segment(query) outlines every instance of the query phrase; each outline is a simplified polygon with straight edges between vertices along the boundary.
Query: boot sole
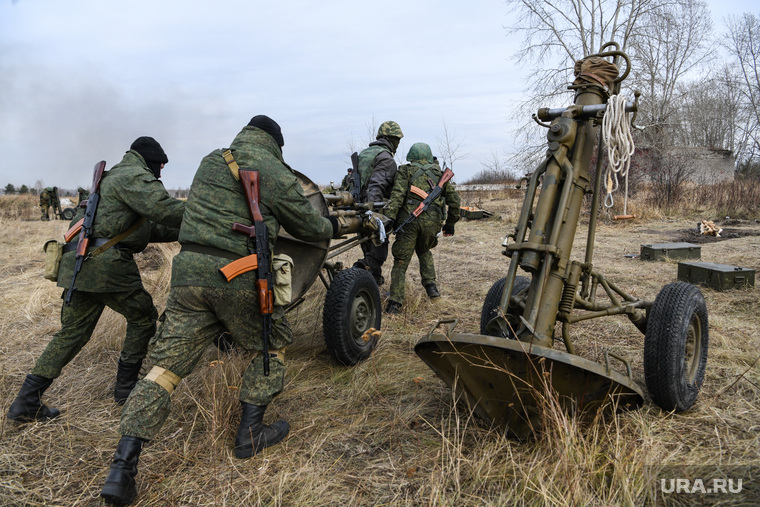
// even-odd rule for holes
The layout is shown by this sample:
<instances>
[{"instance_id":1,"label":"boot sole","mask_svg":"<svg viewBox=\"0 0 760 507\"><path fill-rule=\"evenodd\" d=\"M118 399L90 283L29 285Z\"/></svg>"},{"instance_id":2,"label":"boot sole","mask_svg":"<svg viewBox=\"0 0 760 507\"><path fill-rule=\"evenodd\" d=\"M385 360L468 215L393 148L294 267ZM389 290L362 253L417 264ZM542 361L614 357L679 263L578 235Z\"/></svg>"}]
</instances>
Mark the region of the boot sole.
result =
<instances>
[{"instance_id":1,"label":"boot sole","mask_svg":"<svg viewBox=\"0 0 760 507\"><path fill-rule=\"evenodd\" d=\"M52 420L60 415L60 412L57 412L52 415L48 416L41 416L41 417L26 415L27 414L13 415L9 414L5 417L9 420L14 421L18 423L27 423Z\"/></svg>"},{"instance_id":2,"label":"boot sole","mask_svg":"<svg viewBox=\"0 0 760 507\"><path fill-rule=\"evenodd\" d=\"M235 448L235 457L239 459L243 459L252 457L267 448L277 444L283 440L289 433L289 427L280 437L271 441L260 447L254 448L253 447L249 448L246 447L242 448Z\"/></svg>"},{"instance_id":3,"label":"boot sole","mask_svg":"<svg viewBox=\"0 0 760 507\"><path fill-rule=\"evenodd\" d=\"M121 484L112 484L106 483L103 488L100 495L108 504L121 505L127 505L133 502L136 497L136 488L134 488L127 494L127 498L125 500L121 495Z\"/></svg>"}]
</instances>

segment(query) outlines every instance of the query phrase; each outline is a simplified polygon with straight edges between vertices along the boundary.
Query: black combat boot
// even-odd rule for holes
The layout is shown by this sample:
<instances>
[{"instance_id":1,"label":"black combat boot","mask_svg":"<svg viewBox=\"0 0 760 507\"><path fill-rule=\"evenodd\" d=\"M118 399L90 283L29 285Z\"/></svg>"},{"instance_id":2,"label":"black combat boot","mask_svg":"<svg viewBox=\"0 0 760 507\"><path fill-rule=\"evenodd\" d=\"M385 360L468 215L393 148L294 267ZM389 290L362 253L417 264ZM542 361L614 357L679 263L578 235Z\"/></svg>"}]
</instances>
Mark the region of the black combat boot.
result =
<instances>
[{"instance_id":1,"label":"black combat boot","mask_svg":"<svg viewBox=\"0 0 760 507\"><path fill-rule=\"evenodd\" d=\"M433 299L434 298L440 297L440 294L437 288L435 283L429 283L424 286L424 287L429 298Z\"/></svg>"},{"instance_id":2,"label":"black combat boot","mask_svg":"<svg viewBox=\"0 0 760 507\"><path fill-rule=\"evenodd\" d=\"M138 381L138 376L142 365L142 361L135 364L124 363L120 358L118 364L116 382L114 392L115 401L119 404L124 404L126 400Z\"/></svg>"},{"instance_id":3,"label":"black combat boot","mask_svg":"<svg viewBox=\"0 0 760 507\"><path fill-rule=\"evenodd\" d=\"M385 313L390 314L399 314L401 309L402 304L395 301L389 300L387 303L385 310Z\"/></svg>"},{"instance_id":4,"label":"black combat boot","mask_svg":"<svg viewBox=\"0 0 760 507\"><path fill-rule=\"evenodd\" d=\"M136 437L128 436L122 436L119 442L106 480L100 495L108 504L125 505L131 503L136 496L135 476L137 475L137 464L144 440Z\"/></svg>"},{"instance_id":5,"label":"black combat boot","mask_svg":"<svg viewBox=\"0 0 760 507\"><path fill-rule=\"evenodd\" d=\"M277 421L271 425L264 425L262 421L266 406L258 406L242 402L241 420L235 440L235 456L238 458L247 458L253 456L262 450L268 447L276 444L283 440L288 433L290 428L288 423L283 420Z\"/></svg>"},{"instance_id":6,"label":"black combat boot","mask_svg":"<svg viewBox=\"0 0 760 507\"><path fill-rule=\"evenodd\" d=\"M53 408L49 408L41 402L41 397L45 390L52 384L53 379L28 374L17 396L10 407L6 418L20 422L32 422L38 420L52 419L56 417L60 414L59 410Z\"/></svg>"}]
</instances>

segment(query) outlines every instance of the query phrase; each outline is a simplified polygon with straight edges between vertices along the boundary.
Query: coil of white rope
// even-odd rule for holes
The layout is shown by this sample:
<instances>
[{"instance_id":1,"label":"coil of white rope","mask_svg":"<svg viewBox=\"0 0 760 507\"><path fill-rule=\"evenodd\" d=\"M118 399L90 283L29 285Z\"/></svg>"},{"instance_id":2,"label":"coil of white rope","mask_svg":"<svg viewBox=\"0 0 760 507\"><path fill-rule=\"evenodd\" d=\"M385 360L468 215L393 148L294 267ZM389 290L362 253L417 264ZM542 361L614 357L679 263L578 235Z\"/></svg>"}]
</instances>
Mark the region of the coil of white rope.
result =
<instances>
[{"instance_id":1,"label":"coil of white rope","mask_svg":"<svg viewBox=\"0 0 760 507\"><path fill-rule=\"evenodd\" d=\"M607 195L604 203L607 208L611 208L614 203L611 194L619 189L619 178L625 178L624 214L627 214L628 175L631 157L635 151L635 147L627 114L625 110L627 99L621 95L614 95L609 98L602 123L602 133L607 147L608 165L606 175L606 185Z\"/></svg>"}]
</instances>

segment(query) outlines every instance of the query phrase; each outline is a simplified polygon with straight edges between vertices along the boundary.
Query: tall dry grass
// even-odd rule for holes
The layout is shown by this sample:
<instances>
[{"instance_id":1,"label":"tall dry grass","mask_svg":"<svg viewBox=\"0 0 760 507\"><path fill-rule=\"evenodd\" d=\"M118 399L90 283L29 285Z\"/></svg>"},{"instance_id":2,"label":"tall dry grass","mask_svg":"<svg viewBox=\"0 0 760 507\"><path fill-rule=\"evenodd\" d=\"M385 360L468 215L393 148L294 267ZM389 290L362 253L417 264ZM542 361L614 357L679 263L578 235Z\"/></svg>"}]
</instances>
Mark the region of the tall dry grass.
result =
<instances>
[{"instance_id":1,"label":"tall dry grass","mask_svg":"<svg viewBox=\"0 0 760 507\"><path fill-rule=\"evenodd\" d=\"M232 447L239 416L238 386L249 357L238 352L224 353L210 345L195 372L181 383L173 396L173 412L159 435L141 454L137 506L192 505L660 505L664 501L656 478L674 467L732 467L737 475L760 463L760 351L760 296L757 288L722 293L703 289L710 313L710 350L705 385L694 409L682 414L666 414L649 402L635 411L604 411L586 416L564 412L550 395L542 406L543 428L531 439L519 442L473 415L414 353L414 344L442 318L459 318L458 331L477 332L482 302L491 284L506 273L506 260L501 254L501 241L514 227L520 200L497 195L480 197L483 207L495 213L495 219L459 223L453 238L442 238L434 253L442 297L431 302L424 294L415 259L407 272L407 301L400 315L383 319L383 336L370 359L350 369L336 364L325 353L320 322L324 289L317 281L304 304L290 316L296 342L288 350L286 387L267 412L266 421L284 417L293 427L286 441L249 460L235 459ZM120 407L111 400L116 366L125 328L123 319L107 309L91 340L44 396L47 403L62 410L60 419L20 426L3 418L24 377L59 325L60 290L41 277L43 240L62 235L67 223L0 218L0 337L0 505L32 506L101 505L98 497L118 438ZM663 284L676 280L675 262L646 263L624 257L647 243L667 242L693 227L693 221L668 217L601 222L594 266L636 296L653 299ZM642 335L625 319L611 318L591 321L570 329L579 351L586 358L599 361L606 349L630 359L635 381L643 385ZM170 262L177 245L158 245L137 256L145 284L161 311L168 292ZM702 244L702 260L760 268L760 235ZM724 505L750 505L758 503L746 483L742 494L717 497ZM669 496L666 505L687 505L716 499L695 495ZM580 227L573 257L582 256L584 227ZM760 226L750 221L735 226L760 234Z\"/></svg>"}]
</instances>

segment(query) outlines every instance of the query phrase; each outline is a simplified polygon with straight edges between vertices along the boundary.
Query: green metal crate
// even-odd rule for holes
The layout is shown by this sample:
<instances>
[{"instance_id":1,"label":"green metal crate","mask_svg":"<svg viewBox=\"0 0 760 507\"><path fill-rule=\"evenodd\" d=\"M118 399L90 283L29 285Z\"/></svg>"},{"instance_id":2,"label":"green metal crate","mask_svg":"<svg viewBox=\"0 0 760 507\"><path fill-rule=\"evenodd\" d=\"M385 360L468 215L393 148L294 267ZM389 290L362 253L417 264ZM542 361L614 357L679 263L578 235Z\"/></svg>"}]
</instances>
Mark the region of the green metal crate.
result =
<instances>
[{"instance_id":1,"label":"green metal crate","mask_svg":"<svg viewBox=\"0 0 760 507\"><path fill-rule=\"evenodd\" d=\"M645 244L641 245L640 260L656 261L687 259L701 259L701 246L694 244L682 242L678 243Z\"/></svg>"},{"instance_id":2,"label":"green metal crate","mask_svg":"<svg viewBox=\"0 0 760 507\"><path fill-rule=\"evenodd\" d=\"M716 290L728 290L738 288L745 288L754 286L755 276L755 270L742 268L737 266L719 264L707 262L678 262L678 279L686 281L695 284L701 284Z\"/></svg>"}]
</instances>

